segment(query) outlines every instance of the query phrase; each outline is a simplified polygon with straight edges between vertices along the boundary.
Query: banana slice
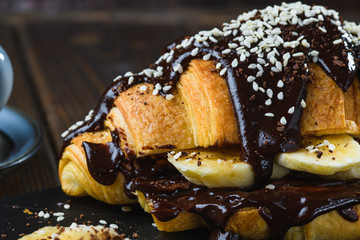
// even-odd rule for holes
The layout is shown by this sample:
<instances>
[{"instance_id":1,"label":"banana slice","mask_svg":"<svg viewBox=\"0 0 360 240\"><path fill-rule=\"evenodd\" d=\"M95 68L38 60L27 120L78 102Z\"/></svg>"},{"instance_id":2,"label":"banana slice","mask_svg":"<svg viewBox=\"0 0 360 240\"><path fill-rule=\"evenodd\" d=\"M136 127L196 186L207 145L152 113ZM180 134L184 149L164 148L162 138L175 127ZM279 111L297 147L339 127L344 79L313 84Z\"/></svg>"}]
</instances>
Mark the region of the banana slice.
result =
<instances>
[{"instance_id":1,"label":"banana slice","mask_svg":"<svg viewBox=\"0 0 360 240\"><path fill-rule=\"evenodd\" d=\"M360 164L360 146L350 135L327 135L329 136L315 137L310 137L306 138L301 142L304 147L296 151L289 153L279 153L275 158L275 162L284 167L294 170L303 171L315 174L324 175L330 175L348 170L355 166Z\"/></svg>"},{"instance_id":2,"label":"banana slice","mask_svg":"<svg viewBox=\"0 0 360 240\"><path fill-rule=\"evenodd\" d=\"M180 152L173 152L168 155L168 160L192 183L205 186L212 188L221 187L248 187L254 185L254 173L251 165L240 160L240 151L233 147L224 147L220 148L205 148L192 149ZM273 174L272 178L279 178L287 174L289 170L274 163Z\"/></svg>"}]
</instances>

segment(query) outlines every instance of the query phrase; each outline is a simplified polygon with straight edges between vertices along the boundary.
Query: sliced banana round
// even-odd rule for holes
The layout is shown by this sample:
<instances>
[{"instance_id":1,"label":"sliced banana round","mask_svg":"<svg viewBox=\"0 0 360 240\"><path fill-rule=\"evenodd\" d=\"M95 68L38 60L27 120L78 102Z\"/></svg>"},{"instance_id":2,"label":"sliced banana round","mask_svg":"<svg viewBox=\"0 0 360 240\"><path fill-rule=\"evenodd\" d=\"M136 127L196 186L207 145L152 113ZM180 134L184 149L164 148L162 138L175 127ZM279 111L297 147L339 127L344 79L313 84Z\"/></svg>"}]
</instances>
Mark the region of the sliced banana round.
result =
<instances>
[{"instance_id":1,"label":"sliced banana round","mask_svg":"<svg viewBox=\"0 0 360 240\"><path fill-rule=\"evenodd\" d=\"M284 167L294 170L302 171L320 175L330 175L348 170L355 166L360 165L360 145L351 136L343 134L344 135L332 135L317 137L311 137L305 138L302 143L303 148L293 152L276 154L275 162Z\"/></svg>"},{"instance_id":2,"label":"sliced banana round","mask_svg":"<svg viewBox=\"0 0 360 240\"><path fill-rule=\"evenodd\" d=\"M222 187L249 187L253 185L255 176L251 165L240 160L240 151L235 147L223 147L221 148L202 148L192 149L180 152L171 152L168 156L168 160L191 182L198 185L206 186L211 188ZM272 178L279 178L287 174L289 170L278 165L274 164L273 174Z\"/></svg>"}]
</instances>

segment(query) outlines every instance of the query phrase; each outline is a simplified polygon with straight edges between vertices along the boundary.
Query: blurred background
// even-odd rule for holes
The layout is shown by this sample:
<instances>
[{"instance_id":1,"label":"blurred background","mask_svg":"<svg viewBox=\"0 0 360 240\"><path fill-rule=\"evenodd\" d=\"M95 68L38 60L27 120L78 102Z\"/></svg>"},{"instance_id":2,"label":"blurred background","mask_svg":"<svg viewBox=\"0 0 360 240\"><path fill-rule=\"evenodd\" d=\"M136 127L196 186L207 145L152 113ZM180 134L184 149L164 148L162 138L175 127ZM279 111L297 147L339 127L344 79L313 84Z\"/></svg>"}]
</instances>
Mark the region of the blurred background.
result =
<instances>
[{"instance_id":1,"label":"blurred background","mask_svg":"<svg viewBox=\"0 0 360 240\"><path fill-rule=\"evenodd\" d=\"M8 53L14 67L14 88L8 105L14 107L38 121L44 132L43 144L39 151L24 164L0 177L0 198L4 198L60 185L57 176L57 167L62 141L60 134L74 123L83 119L88 112L96 106L104 89L111 84L113 78L128 71L138 72L147 67L157 59L166 44L182 36L195 33L200 30L218 27L223 23L237 17L240 13L257 8L261 9L269 5L279 4L283 1L265 0L182 0L73 0L0 0L0 43ZM358 0L325 0L323 1L302 1L309 4L322 4L337 10L344 19L360 23L360 4Z\"/></svg>"}]
</instances>

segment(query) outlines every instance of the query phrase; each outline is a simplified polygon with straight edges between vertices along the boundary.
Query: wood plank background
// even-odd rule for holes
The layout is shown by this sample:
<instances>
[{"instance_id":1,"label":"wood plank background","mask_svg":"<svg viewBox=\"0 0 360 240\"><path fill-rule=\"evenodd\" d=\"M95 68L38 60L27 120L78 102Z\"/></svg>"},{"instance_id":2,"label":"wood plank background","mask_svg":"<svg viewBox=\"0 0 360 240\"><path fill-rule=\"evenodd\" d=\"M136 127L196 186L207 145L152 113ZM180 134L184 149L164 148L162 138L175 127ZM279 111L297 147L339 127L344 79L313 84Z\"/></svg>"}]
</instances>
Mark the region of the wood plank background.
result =
<instances>
[{"instance_id":1,"label":"wood plank background","mask_svg":"<svg viewBox=\"0 0 360 240\"><path fill-rule=\"evenodd\" d=\"M76 121L82 120L89 110L95 107L105 87L111 84L113 78L128 71L139 72L157 59L166 44L186 34L193 34L200 30L220 26L222 22L235 18L239 13L254 8L261 8L271 1L224 1L222 5L217 1L143 1L102 1L102 5L97 1L20 1L2 0L0 4L0 43L7 51L14 65L15 83L9 104L23 111L40 123L44 131L44 140L41 149L26 163L0 179L0 198L16 195L59 185L57 174L57 159L62 142L60 134ZM360 22L360 7L357 1L344 0L340 3L336 1L328 1L330 6L338 6L344 18Z\"/></svg>"}]
</instances>

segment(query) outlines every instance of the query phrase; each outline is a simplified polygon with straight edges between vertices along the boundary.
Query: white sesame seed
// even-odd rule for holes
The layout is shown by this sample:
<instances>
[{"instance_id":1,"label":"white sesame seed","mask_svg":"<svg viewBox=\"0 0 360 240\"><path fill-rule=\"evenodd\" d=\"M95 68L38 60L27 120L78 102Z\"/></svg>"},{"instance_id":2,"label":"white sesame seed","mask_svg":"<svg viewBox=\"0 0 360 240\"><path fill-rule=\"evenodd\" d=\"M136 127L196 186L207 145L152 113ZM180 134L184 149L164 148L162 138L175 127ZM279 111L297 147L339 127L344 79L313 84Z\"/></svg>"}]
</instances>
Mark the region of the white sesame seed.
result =
<instances>
[{"instance_id":1,"label":"white sesame seed","mask_svg":"<svg viewBox=\"0 0 360 240\"><path fill-rule=\"evenodd\" d=\"M185 160L185 162L189 162L192 161L192 158L189 158Z\"/></svg>"},{"instance_id":2,"label":"white sesame seed","mask_svg":"<svg viewBox=\"0 0 360 240\"><path fill-rule=\"evenodd\" d=\"M68 204L64 204L63 208L64 207L66 209L70 209L71 206Z\"/></svg>"},{"instance_id":3,"label":"white sesame seed","mask_svg":"<svg viewBox=\"0 0 360 240\"><path fill-rule=\"evenodd\" d=\"M162 88L160 84L158 83L156 83L155 87L157 90L161 90Z\"/></svg>"},{"instance_id":4,"label":"white sesame seed","mask_svg":"<svg viewBox=\"0 0 360 240\"><path fill-rule=\"evenodd\" d=\"M234 43L230 43L228 44L229 48L237 48L238 46L238 44Z\"/></svg>"},{"instance_id":5,"label":"white sesame seed","mask_svg":"<svg viewBox=\"0 0 360 240\"><path fill-rule=\"evenodd\" d=\"M294 105L293 107L290 107L288 111L289 114L293 114L295 109Z\"/></svg>"},{"instance_id":6,"label":"white sesame seed","mask_svg":"<svg viewBox=\"0 0 360 240\"><path fill-rule=\"evenodd\" d=\"M274 114L269 112L264 114L266 115L264 116L269 117L274 117Z\"/></svg>"},{"instance_id":7,"label":"white sesame seed","mask_svg":"<svg viewBox=\"0 0 360 240\"><path fill-rule=\"evenodd\" d=\"M56 216L56 217L60 216L64 216L64 213L62 212L56 212L52 214L54 215L52 216Z\"/></svg>"},{"instance_id":8,"label":"white sesame seed","mask_svg":"<svg viewBox=\"0 0 360 240\"><path fill-rule=\"evenodd\" d=\"M331 144L328 144L328 146L329 150L334 151L335 149L335 145Z\"/></svg>"},{"instance_id":9,"label":"white sesame seed","mask_svg":"<svg viewBox=\"0 0 360 240\"><path fill-rule=\"evenodd\" d=\"M250 69L256 69L257 65L253 63L251 64L249 64L248 67Z\"/></svg>"},{"instance_id":10,"label":"white sesame seed","mask_svg":"<svg viewBox=\"0 0 360 240\"><path fill-rule=\"evenodd\" d=\"M253 82L256 78L253 76L248 76L247 78L247 82Z\"/></svg>"},{"instance_id":11,"label":"white sesame seed","mask_svg":"<svg viewBox=\"0 0 360 240\"><path fill-rule=\"evenodd\" d=\"M223 36L225 36L225 37L230 35L232 32L231 30L225 32L224 31Z\"/></svg>"},{"instance_id":12,"label":"white sesame seed","mask_svg":"<svg viewBox=\"0 0 360 240\"><path fill-rule=\"evenodd\" d=\"M155 223L152 223L153 228L154 227L157 227Z\"/></svg>"},{"instance_id":13,"label":"white sesame seed","mask_svg":"<svg viewBox=\"0 0 360 240\"><path fill-rule=\"evenodd\" d=\"M254 81L252 85L254 91L258 91L259 89L258 84Z\"/></svg>"},{"instance_id":14,"label":"white sesame seed","mask_svg":"<svg viewBox=\"0 0 360 240\"><path fill-rule=\"evenodd\" d=\"M224 160L218 159L217 160L217 164L221 164L223 161Z\"/></svg>"},{"instance_id":15,"label":"white sesame seed","mask_svg":"<svg viewBox=\"0 0 360 240\"><path fill-rule=\"evenodd\" d=\"M279 88L283 88L284 84L285 83L281 80L279 80L277 84L278 89Z\"/></svg>"},{"instance_id":16,"label":"white sesame seed","mask_svg":"<svg viewBox=\"0 0 360 240\"><path fill-rule=\"evenodd\" d=\"M338 40L334 40L333 43L335 45L342 43L342 39L336 39Z\"/></svg>"},{"instance_id":17,"label":"white sesame seed","mask_svg":"<svg viewBox=\"0 0 360 240\"><path fill-rule=\"evenodd\" d=\"M319 30L323 32L323 33L327 33L327 30L324 28L319 26L319 28L318 26Z\"/></svg>"},{"instance_id":18,"label":"white sesame seed","mask_svg":"<svg viewBox=\"0 0 360 240\"><path fill-rule=\"evenodd\" d=\"M150 77L148 78L152 77L152 73L151 69L147 69L143 70L143 71L147 77Z\"/></svg>"},{"instance_id":19,"label":"white sesame seed","mask_svg":"<svg viewBox=\"0 0 360 240\"><path fill-rule=\"evenodd\" d=\"M295 53L291 56L296 57L300 57L304 55L303 52L298 52L296 53Z\"/></svg>"},{"instance_id":20,"label":"white sesame seed","mask_svg":"<svg viewBox=\"0 0 360 240\"><path fill-rule=\"evenodd\" d=\"M261 63L259 64L265 65L266 63L266 61L262 58L257 58L258 63Z\"/></svg>"},{"instance_id":21,"label":"white sesame seed","mask_svg":"<svg viewBox=\"0 0 360 240\"><path fill-rule=\"evenodd\" d=\"M303 109L304 108L306 107L306 103L303 98L301 101L301 105Z\"/></svg>"},{"instance_id":22,"label":"white sesame seed","mask_svg":"<svg viewBox=\"0 0 360 240\"><path fill-rule=\"evenodd\" d=\"M279 69L275 67L271 67L271 71L274 72L279 72Z\"/></svg>"},{"instance_id":23,"label":"white sesame seed","mask_svg":"<svg viewBox=\"0 0 360 240\"><path fill-rule=\"evenodd\" d=\"M165 100L170 100L174 99L174 95L170 94L167 94L165 98L167 99Z\"/></svg>"},{"instance_id":24,"label":"white sesame seed","mask_svg":"<svg viewBox=\"0 0 360 240\"><path fill-rule=\"evenodd\" d=\"M191 56L196 56L198 54L199 50L199 48L194 48L191 52Z\"/></svg>"},{"instance_id":25,"label":"white sesame seed","mask_svg":"<svg viewBox=\"0 0 360 240\"><path fill-rule=\"evenodd\" d=\"M306 39L303 39L301 43L304 47L309 48L310 46L310 44L308 43Z\"/></svg>"},{"instance_id":26,"label":"white sesame seed","mask_svg":"<svg viewBox=\"0 0 360 240\"><path fill-rule=\"evenodd\" d=\"M209 39L211 41L214 43L217 43L218 42L217 39L212 36L210 36Z\"/></svg>"},{"instance_id":27,"label":"white sesame seed","mask_svg":"<svg viewBox=\"0 0 360 240\"><path fill-rule=\"evenodd\" d=\"M231 49L226 49L222 51L222 55L223 53L224 55L230 53L231 51Z\"/></svg>"},{"instance_id":28,"label":"white sesame seed","mask_svg":"<svg viewBox=\"0 0 360 240\"><path fill-rule=\"evenodd\" d=\"M43 217L46 219L50 217L50 214L49 213L45 213Z\"/></svg>"},{"instance_id":29,"label":"white sesame seed","mask_svg":"<svg viewBox=\"0 0 360 240\"><path fill-rule=\"evenodd\" d=\"M124 212L131 212L131 210L132 210L130 206L122 206L121 210Z\"/></svg>"},{"instance_id":30,"label":"white sesame seed","mask_svg":"<svg viewBox=\"0 0 360 240\"><path fill-rule=\"evenodd\" d=\"M216 69L220 69L221 67L221 63L220 62L216 64Z\"/></svg>"},{"instance_id":31,"label":"white sesame seed","mask_svg":"<svg viewBox=\"0 0 360 240\"><path fill-rule=\"evenodd\" d=\"M286 125L287 121L285 117L281 117L280 122L282 125Z\"/></svg>"},{"instance_id":32,"label":"white sesame seed","mask_svg":"<svg viewBox=\"0 0 360 240\"><path fill-rule=\"evenodd\" d=\"M228 68L223 68L220 72L220 76L222 76L226 73L227 69Z\"/></svg>"},{"instance_id":33,"label":"white sesame seed","mask_svg":"<svg viewBox=\"0 0 360 240\"><path fill-rule=\"evenodd\" d=\"M267 99L265 102L265 105L269 106L269 105L273 104L272 103L271 99Z\"/></svg>"},{"instance_id":34,"label":"white sesame seed","mask_svg":"<svg viewBox=\"0 0 360 240\"><path fill-rule=\"evenodd\" d=\"M129 71L130 72L126 72L124 75L125 77L129 77L129 76L133 75L133 73Z\"/></svg>"},{"instance_id":35,"label":"white sesame seed","mask_svg":"<svg viewBox=\"0 0 360 240\"><path fill-rule=\"evenodd\" d=\"M105 225L107 224L107 221L103 220L99 220L99 223Z\"/></svg>"},{"instance_id":36,"label":"white sesame seed","mask_svg":"<svg viewBox=\"0 0 360 240\"><path fill-rule=\"evenodd\" d=\"M264 71L262 66L259 64L256 65L258 70L260 71Z\"/></svg>"},{"instance_id":37,"label":"white sesame seed","mask_svg":"<svg viewBox=\"0 0 360 240\"><path fill-rule=\"evenodd\" d=\"M283 92L279 92L277 95L277 97L279 100L283 100L284 96Z\"/></svg>"},{"instance_id":38,"label":"white sesame seed","mask_svg":"<svg viewBox=\"0 0 360 240\"><path fill-rule=\"evenodd\" d=\"M164 92L165 92L171 89L171 86L165 86L162 88Z\"/></svg>"},{"instance_id":39,"label":"white sesame seed","mask_svg":"<svg viewBox=\"0 0 360 240\"><path fill-rule=\"evenodd\" d=\"M57 222L63 221L64 220L64 216L61 216L57 217Z\"/></svg>"},{"instance_id":40,"label":"white sesame seed","mask_svg":"<svg viewBox=\"0 0 360 240\"><path fill-rule=\"evenodd\" d=\"M275 65L277 69L281 72L282 70L282 66L281 62L277 61L279 62L276 62L276 65Z\"/></svg>"},{"instance_id":41,"label":"white sesame seed","mask_svg":"<svg viewBox=\"0 0 360 240\"><path fill-rule=\"evenodd\" d=\"M109 225L110 228L117 229L119 228L117 224L112 223L112 224Z\"/></svg>"},{"instance_id":42,"label":"white sesame seed","mask_svg":"<svg viewBox=\"0 0 360 240\"><path fill-rule=\"evenodd\" d=\"M242 62L246 60L246 56L243 52L240 56L240 61L242 61Z\"/></svg>"},{"instance_id":43,"label":"white sesame seed","mask_svg":"<svg viewBox=\"0 0 360 240\"><path fill-rule=\"evenodd\" d=\"M314 56L312 60L315 64L318 60L318 57L316 56L315 58Z\"/></svg>"},{"instance_id":44,"label":"white sesame seed","mask_svg":"<svg viewBox=\"0 0 360 240\"><path fill-rule=\"evenodd\" d=\"M269 184L264 187L270 190L274 190L275 188L275 186L273 184Z\"/></svg>"},{"instance_id":45,"label":"white sesame seed","mask_svg":"<svg viewBox=\"0 0 360 240\"><path fill-rule=\"evenodd\" d=\"M63 138L66 137L69 133L69 131L67 130L65 131L61 134L62 139Z\"/></svg>"},{"instance_id":46,"label":"white sesame seed","mask_svg":"<svg viewBox=\"0 0 360 240\"><path fill-rule=\"evenodd\" d=\"M121 79L123 77L120 75L116 77L113 79L113 82L115 82Z\"/></svg>"},{"instance_id":47,"label":"white sesame seed","mask_svg":"<svg viewBox=\"0 0 360 240\"><path fill-rule=\"evenodd\" d=\"M263 75L263 71L258 71L256 75L256 77L261 77Z\"/></svg>"},{"instance_id":48,"label":"white sesame seed","mask_svg":"<svg viewBox=\"0 0 360 240\"><path fill-rule=\"evenodd\" d=\"M142 85L142 87L141 85L139 89L142 91L146 91L147 90L147 86L146 85Z\"/></svg>"},{"instance_id":49,"label":"white sesame seed","mask_svg":"<svg viewBox=\"0 0 360 240\"><path fill-rule=\"evenodd\" d=\"M210 52L209 54L207 54L203 56L203 60L207 61L208 60L209 60L211 56Z\"/></svg>"},{"instance_id":50,"label":"white sesame seed","mask_svg":"<svg viewBox=\"0 0 360 240\"><path fill-rule=\"evenodd\" d=\"M133 83L134 79L134 77L130 76L132 77L129 77L128 81L128 85L131 85Z\"/></svg>"},{"instance_id":51,"label":"white sesame seed","mask_svg":"<svg viewBox=\"0 0 360 240\"><path fill-rule=\"evenodd\" d=\"M238 61L236 57L232 62L231 65L234 69L235 68L238 66Z\"/></svg>"},{"instance_id":52,"label":"white sesame seed","mask_svg":"<svg viewBox=\"0 0 360 240\"><path fill-rule=\"evenodd\" d=\"M255 48L251 48L250 51L252 53L256 52L258 49L258 47L253 47Z\"/></svg>"},{"instance_id":53,"label":"white sesame seed","mask_svg":"<svg viewBox=\"0 0 360 240\"><path fill-rule=\"evenodd\" d=\"M310 52L311 56L315 57L319 55L319 52L315 50L314 50Z\"/></svg>"},{"instance_id":54,"label":"white sesame seed","mask_svg":"<svg viewBox=\"0 0 360 240\"><path fill-rule=\"evenodd\" d=\"M154 78L160 77L164 74L163 73L162 71L158 71L156 72L155 72L153 76L156 77Z\"/></svg>"},{"instance_id":55,"label":"white sesame seed","mask_svg":"<svg viewBox=\"0 0 360 240\"><path fill-rule=\"evenodd\" d=\"M183 68L181 64L178 64L177 67L177 71L181 74L183 72Z\"/></svg>"},{"instance_id":56,"label":"white sesame seed","mask_svg":"<svg viewBox=\"0 0 360 240\"><path fill-rule=\"evenodd\" d=\"M264 93L265 93L265 89L263 87L259 87L259 90Z\"/></svg>"},{"instance_id":57,"label":"white sesame seed","mask_svg":"<svg viewBox=\"0 0 360 240\"><path fill-rule=\"evenodd\" d=\"M170 63L173 57L172 55L169 55L166 60L167 63ZM146 74L146 73L145 72L145 74Z\"/></svg>"},{"instance_id":58,"label":"white sesame seed","mask_svg":"<svg viewBox=\"0 0 360 240\"><path fill-rule=\"evenodd\" d=\"M270 88L266 90L266 93L269 98L272 98L273 97L273 93L272 88L271 90Z\"/></svg>"},{"instance_id":59,"label":"white sesame seed","mask_svg":"<svg viewBox=\"0 0 360 240\"><path fill-rule=\"evenodd\" d=\"M182 152L179 152L175 154L173 158L175 160L179 158L181 156Z\"/></svg>"},{"instance_id":60,"label":"white sesame seed","mask_svg":"<svg viewBox=\"0 0 360 240\"><path fill-rule=\"evenodd\" d=\"M319 150L318 148L315 148L308 151L311 153L313 153Z\"/></svg>"},{"instance_id":61,"label":"white sesame seed","mask_svg":"<svg viewBox=\"0 0 360 240\"><path fill-rule=\"evenodd\" d=\"M159 90L155 88L152 93L153 95L157 95L159 92Z\"/></svg>"},{"instance_id":62,"label":"white sesame seed","mask_svg":"<svg viewBox=\"0 0 360 240\"><path fill-rule=\"evenodd\" d=\"M307 152L308 151L309 151L313 149L314 147L314 145L310 145L305 148Z\"/></svg>"},{"instance_id":63,"label":"white sesame seed","mask_svg":"<svg viewBox=\"0 0 360 240\"><path fill-rule=\"evenodd\" d=\"M41 210L38 214L39 217L43 217L45 213L42 211Z\"/></svg>"}]
</instances>

